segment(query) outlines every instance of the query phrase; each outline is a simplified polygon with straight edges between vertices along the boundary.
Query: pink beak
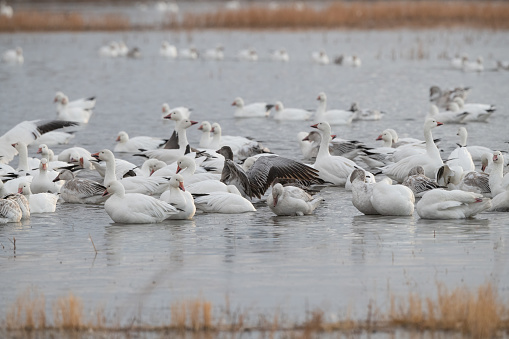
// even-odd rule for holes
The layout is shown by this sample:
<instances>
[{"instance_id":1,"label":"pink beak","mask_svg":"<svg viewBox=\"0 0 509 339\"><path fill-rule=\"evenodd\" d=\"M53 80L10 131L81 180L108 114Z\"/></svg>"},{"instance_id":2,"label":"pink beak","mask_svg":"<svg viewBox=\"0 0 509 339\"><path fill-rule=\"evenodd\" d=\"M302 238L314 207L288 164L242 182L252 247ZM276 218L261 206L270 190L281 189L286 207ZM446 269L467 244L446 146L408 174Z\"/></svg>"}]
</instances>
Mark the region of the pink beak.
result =
<instances>
[{"instance_id":1,"label":"pink beak","mask_svg":"<svg viewBox=\"0 0 509 339\"><path fill-rule=\"evenodd\" d=\"M179 183L179 188L183 191L185 192L184 183L182 182Z\"/></svg>"},{"instance_id":2,"label":"pink beak","mask_svg":"<svg viewBox=\"0 0 509 339\"><path fill-rule=\"evenodd\" d=\"M440 126L444 124L440 122L437 122L437 126Z\"/></svg>"},{"instance_id":3,"label":"pink beak","mask_svg":"<svg viewBox=\"0 0 509 339\"><path fill-rule=\"evenodd\" d=\"M102 195L103 196L107 196L109 193L107 189L106 189Z\"/></svg>"},{"instance_id":4,"label":"pink beak","mask_svg":"<svg viewBox=\"0 0 509 339\"><path fill-rule=\"evenodd\" d=\"M42 149L40 148L39 147L37 153L36 151L37 154L42 153Z\"/></svg>"},{"instance_id":5,"label":"pink beak","mask_svg":"<svg viewBox=\"0 0 509 339\"><path fill-rule=\"evenodd\" d=\"M314 125L309 126L313 128L318 128L318 124L316 124Z\"/></svg>"},{"instance_id":6,"label":"pink beak","mask_svg":"<svg viewBox=\"0 0 509 339\"><path fill-rule=\"evenodd\" d=\"M117 136L116 140L117 142L120 141L120 136Z\"/></svg>"},{"instance_id":7,"label":"pink beak","mask_svg":"<svg viewBox=\"0 0 509 339\"><path fill-rule=\"evenodd\" d=\"M23 193L23 189L21 188L22 187L18 188L18 194L22 194Z\"/></svg>"},{"instance_id":8,"label":"pink beak","mask_svg":"<svg viewBox=\"0 0 509 339\"><path fill-rule=\"evenodd\" d=\"M168 114L168 115L163 118L165 119L171 119L171 117L172 113Z\"/></svg>"},{"instance_id":9,"label":"pink beak","mask_svg":"<svg viewBox=\"0 0 509 339\"><path fill-rule=\"evenodd\" d=\"M190 121L191 123L191 125L194 125L199 123L196 121Z\"/></svg>"}]
</instances>

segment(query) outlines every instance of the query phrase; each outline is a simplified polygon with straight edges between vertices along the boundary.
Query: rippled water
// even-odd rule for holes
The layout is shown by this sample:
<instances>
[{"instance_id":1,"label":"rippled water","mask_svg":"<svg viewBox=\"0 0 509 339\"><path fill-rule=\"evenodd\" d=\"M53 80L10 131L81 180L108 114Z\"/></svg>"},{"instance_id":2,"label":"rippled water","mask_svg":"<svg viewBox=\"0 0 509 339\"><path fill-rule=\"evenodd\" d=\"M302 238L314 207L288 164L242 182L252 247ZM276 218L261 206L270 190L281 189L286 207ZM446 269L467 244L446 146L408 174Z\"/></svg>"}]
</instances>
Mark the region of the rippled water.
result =
<instances>
[{"instance_id":1,"label":"rippled water","mask_svg":"<svg viewBox=\"0 0 509 339\"><path fill-rule=\"evenodd\" d=\"M474 288L488 280L495 282L502 297L508 297L509 275L507 267L509 234L507 213L484 213L471 220L427 221L414 217L364 217L352 206L350 193L341 188L325 188L322 193L326 200L312 217L275 217L264 204L257 204L257 212L239 215L198 215L191 221L170 221L154 225L114 225L101 206L59 205L55 214L33 216L27 223L0 225L0 318L4 317L8 305L29 286L37 287L50 301L71 291L83 299L88 310L103 305L109 315L123 319L133 317L156 324L174 301L202 296L217 306L225 305L226 295L232 304L258 313L279 311L301 319L307 310L320 306L330 314L343 314L350 307L358 317L364 317L370 299L386 308L388 291L404 296L410 290L433 296L438 281L452 288L463 285ZM159 122L161 103L193 107L192 119L221 122L224 134L252 136L277 153L300 160L296 132L310 130L308 122L276 122L270 119L234 120L231 103L237 95L249 102L282 100L286 107L315 108L317 92L326 91L330 108L347 108L352 101L358 101L361 107L380 108L388 113L380 122L358 122L332 129L341 137L358 139L373 147L380 131L391 126L401 134L421 137L422 119L428 108L428 89L432 84L444 87L472 86L471 101L497 104L498 109L488 124L469 124L469 143L507 150L508 73L489 71L479 74L469 74L449 69L448 62L438 56L464 51L472 57L483 54L487 70L495 66L495 60L509 58L509 36L504 32L478 31L394 31L372 32L189 32L6 34L0 36L2 49L20 45L26 54L23 67L0 66L0 134L21 120L55 117L52 100L57 89L65 92L70 98L97 95L97 107L89 125L78 132L72 143L94 151L113 146L117 132L124 129L131 135L170 136L170 127ZM202 49L224 44L228 58L222 62L166 60L158 56L159 43L166 38L181 47L193 45ZM309 53L323 47L331 55L356 53L364 62L360 69L312 65ZM139 60L119 59L107 60L97 57L97 48L113 39L122 39L130 46L139 46L144 56ZM443 126L432 131L446 153L455 147L457 126ZM238 50L253 45L264 59L256 63L237 62L234 57ZM285 46L292 58L288 64L267 61L269 50ZM194 144L200 139L197 129L191 129L187 135ZM125 157L141 165L141 158ZM89 235L99 252L96 257ZM16 237L16 253L10 241ZM55 152L69 146L57 146ZM421 50L423 58L415 57Z\"/></svg>"}]
</instances>

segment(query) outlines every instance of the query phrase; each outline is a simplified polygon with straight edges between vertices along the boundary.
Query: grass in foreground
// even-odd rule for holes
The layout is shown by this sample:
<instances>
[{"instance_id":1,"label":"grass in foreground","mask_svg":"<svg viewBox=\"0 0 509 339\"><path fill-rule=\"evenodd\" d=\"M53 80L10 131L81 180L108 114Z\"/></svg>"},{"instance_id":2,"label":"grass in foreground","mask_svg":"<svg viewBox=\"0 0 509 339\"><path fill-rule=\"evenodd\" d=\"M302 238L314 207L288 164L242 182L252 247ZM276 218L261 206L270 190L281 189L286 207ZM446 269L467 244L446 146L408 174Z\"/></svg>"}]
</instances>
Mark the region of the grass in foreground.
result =
<instances>
[{"instance_id":1,"label":"grass in foreground","mask_svg":"<svg viewBox=\"0 0 509 339\"><path fill-rule=\"evenodd\" d=\"M88 332L148 332L202 334L235 333L248 332L289 333L307 336L324 332L335 333L384 332L389 333L399 330L418 332L443 332L460 334L474 338L491 338L503 332L509 332L509 309L505 301L499 298L495 289L490 283L486 283L473 292L463 286L450 291L440 283L437 287L437 299L411 294L405 297L392 297L389 309L385 311L379 309L374 305L369 304L366 319L354 320L349 316L337 321L327 321L324 312L318 309L309 313L302 323L290 323L277 314L271 318L264 315L258 315L254 318L246 312L232 312L228 306L221 310L212 307L210 302L200 299L177 302L170 306L169 322L161 325L113 325L108 323L101 310L97 311L92 319L86 319L81 300L72 294L58 299L53 303L53 322L48 321L44 296L40 292L30 290L21 295L10 308L0 331L12 334L28 332L40 333L55 331ZM247 319L258 319L254 322Z\"/></svg>"}]
</instances>

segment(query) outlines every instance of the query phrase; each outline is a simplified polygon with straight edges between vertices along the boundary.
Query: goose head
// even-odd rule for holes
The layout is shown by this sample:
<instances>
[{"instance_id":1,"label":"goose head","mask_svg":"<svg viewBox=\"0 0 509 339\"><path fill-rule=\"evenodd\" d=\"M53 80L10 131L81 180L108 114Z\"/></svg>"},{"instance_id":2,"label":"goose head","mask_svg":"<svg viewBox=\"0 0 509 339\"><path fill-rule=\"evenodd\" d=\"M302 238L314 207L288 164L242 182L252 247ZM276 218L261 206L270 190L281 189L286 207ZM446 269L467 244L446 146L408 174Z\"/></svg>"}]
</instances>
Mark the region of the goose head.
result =
<instances>
[{"instance_id":1,"label":"goose head","mask_svg":"<svg viewBox=\"0 0 509 339\"><path fill-rule=\"evenodd\" d=\"M321 102L325 102L327 99L326 94L324 92L320 92L318 95L317 100Z\"/></svg>"},{"instance_id":2,"label":"goose head","mask_svg":"<svg viewBox=\"0 0 509 339\"><path fill-rule=\"evenodd\" d=\"M31 194L32 194L30 187L30 183L28 182L23 182L18 185L18 193L27 196Z\"/></svg>"},{"instance_id":3,"label":"goose head","mask_svg":"<svg viewBox=\"0 0 509 339\"><path fill-rule=\"evenodd\" d=\"M329 123L327 122L321 122L311 126L312 128L316 128L317 129L321 132L322 136L325 135L330 135L331 133L331 128Z\"/></svg>"},{"instance_id":4,"label":"goose head","mask_svg":"<svg viewBox=\"0 0 509 339\"><path fill-rule=\"evenodd\" d=\"M180 110L176 109L175 109L170 112L169 113L169 114L164 117L164 119L168 119L176 121L180 121L180 120L184 119L184 115L183 114ZM169 108L168 109L169 111Z\"/></svg>"},{"instance_id":5,"label":"goose head","mask_svg":"<svg viewBox=\"0 0 509 339\"><path fill-rule=\"evenodd\" d=\"M170 111L170 108L168 104L167 103L163 103L162 105L162 109L161 107L163 113L166 113Z\"/></svg>"},{"instance_id":6,"label":"goose head","mask_svg":"<svg viewBox=\"0 0 509 339\"><path fill-rule=\"evenodd\" d=\"M272 188L273 205L274 207L277 206L278 201L281 196L282 196L284 192L284 188L280 183L276 183Z\"/></svg>"},{"instance_id":7,"label":"goose head","mask_svg":"<svg viewBox=\"0 0 509 339\"><path fill-rule=\"evenodd\" d=\"M201 130L206 133L207 132L211 132L212 127L210 123L207 121L203 121L199 127L198 126L198 130Z\"/></svg>"},{"instance_id":8,"label":"goose head","mask_svg":"<svg viewBox=\"0 0 509 339\"><path fill-rule=\"evenodd\" d=\"M103 149L103 150L97 153L90 155L96 159L101 160L108 162L113 162L115 161L115 157L113 153L109 150L107 149Z\"/></svg>"},{"instance_id":9,"label":"goose head","mask_svg":"<svg viewBox=\"0 0 509 339\"><path fill-rule=\"evenodd\" d=\"M376 140L378 141L380 140L384 141L384 144L388 146L385 147L391 147L393 142L394 137L393 137L392 133L388 130L384 130L377 138Z\"/></svg>"},{"instance_id":10,"label":"goose head","mask_svg":"<svg viewBox=\"0 0 509 339\"><path fill-rule=\"evenodd\" d=\"M433 128L443 125L443 123L439 122L435 119L433 118L429 118L428 120L427 118L424 124L424 129L426 130L430 130Z\"/></svg>"},{"instance_id":11,"label":"goose head","mask_svg":"<svg viewBox=\"0 0 509 339\"><path fill-rule=\"evenodd\" d=\"M48 168L48 160L46 158L42 158L39 165L39 171L42 172L47 172Z\"/></svg>"},{"instance_id":12,"label":"goose head","mask_svg":"<svg viewBox=\"0 0 509 339\"><path fill-rule=\"evenodd\" d=\"M65 169L61 171L53 181L54 182L56 182L60 180L70 180L74 179L74 174L70 171L71 170Z\"/></svg>"},{"instance_id":13,"label":"goose head","mask_svg":"<svg viewBox=\"0 0 509 339\"><path fill-rule=\"evenodd\" d=\"M242 98L240 97L236 97L233 102L232 105L233 106L239 107L240 108L244 107L244 102Z\"/></svg>"},{"instance_id":14,"label":"goose head","mask_svg":"<svg viewBox=\"0 0 509 339\"><path fill-rule=\"evenodd\" d=\"M221 125L220 127L219 123L216 122L211 125L211 130L209 130L215 134L213 135L221 135Z\"/></svg>"},{"instance_id":15,"label":"goose head","mask_svg":"<svg viewBox=\"0 0 509 339\"><path fill-rule=\"evenodd\" d=\"M128 134L124 131L120 131L117 136L116 141L116 142L125 143L129 140L129 138Z\"/></svg>"},{"instance_id":16,"label":"goose head","mask_svg":"<svg viewBox=\"0 0 509 339\"><path fill-rule=\"evenodd\" d=\"M115 180L116 181L111 182L106 188L106 189L102 195L103 196L112 195L117 194L121 196L124 196L125 192L125 188L124 187L120 182Z\"/></svg>"},{"instance_id":17,"label":"goose head","mask_svg":"<svg viewBox=\"0 0 509 339\"><path fill-rule=\"evenodd\" d=\"M193 121L188 119L181 119L178 125L178 129L183 130L188 128L193 125L198 124L198 122L197 121ZM172 114L174 113L169 113Z\"/></svg>"},{"instance_id":18,"label":"goose head","mask_svg":"<svg viewBox=\"0 0 509 339\"><path fill-rule=\"evenodd\" d=\"M54 100L55 103L61 101L61 99L65 96L63 92L57 91L59 92L56 92Z\"/></svg>"},{"instance_id":19,"label":"goose head","mask_svg":"<svg viewBox=\"0 0 509 339\"><path fill-rule=\"evenodd\" d=\"M181 156L177 161L177 168L176 173L178 173L182 170L184 170L191 166L195 165L194 161L192 158L184 156Z\"/></svg>"},{"instance_id":20,"label":"goose head","mask_svg":"<svg viewBox=\"0 0 509 339\"><path fill-rule=\"evenodd\" d=\"M312 131L308 133L307 136L302 139L302 141L304 141L315 142L320 143L321 139L321 136L319 132L315 131Z\"/></svg>"},{"instance_id":21,"label":"goose head","mask_svg":"<svg viewBox=\"0 0 509 339\"><path fill-rule=\"evenodd\" d=\"M499 151L495 151L493 154L493 163L496 164L504 164L504 158L501 152Z\"/></svg>"},{"instance_id":22,"label":"goose head","mask_svg":"<svg viewBox=\"0 0 509 339\"><path fill-rule=\"evenodd\" d=\"M233 160L233 153L230 147L228 146L224 146L220 148L220 149L216 151L216 153L221 154L224 158L229 160Z\"/></svg>"},{"instance_id":23,"label":"goose head","mask_svg":"<svg viewBox=\"0 0 509 339\"><path fill-rule=\"evenodd\" d=\"M48 154L49 149L47 145L45 144L40 144L38 149L36 153L39 154L39 153L45 155L43 154Z\"/></svg>"},{"instance_id":24,"label":"goose head","mask_svg":"<svg viewBox=\"0 0 509 339\"><path fill-rule=\"evenodd\" d=\"M284 106L282 102L281 101L277 101L276 103L275 101L274 109L277 111L282 111L284 110Z\"/></svg>"},{"instance_id":25,"label":"goose head","mask_svg":"<svg viewBox=\"0 0 509 339\"><path fill-rule=\"evenodd\" d=\"M179 174L176 174L172 176L169 182L169 185L172 187L177 188L183 191L185 191L184 184L184 180L183 176Z\"/></svg>"}]
</instances>

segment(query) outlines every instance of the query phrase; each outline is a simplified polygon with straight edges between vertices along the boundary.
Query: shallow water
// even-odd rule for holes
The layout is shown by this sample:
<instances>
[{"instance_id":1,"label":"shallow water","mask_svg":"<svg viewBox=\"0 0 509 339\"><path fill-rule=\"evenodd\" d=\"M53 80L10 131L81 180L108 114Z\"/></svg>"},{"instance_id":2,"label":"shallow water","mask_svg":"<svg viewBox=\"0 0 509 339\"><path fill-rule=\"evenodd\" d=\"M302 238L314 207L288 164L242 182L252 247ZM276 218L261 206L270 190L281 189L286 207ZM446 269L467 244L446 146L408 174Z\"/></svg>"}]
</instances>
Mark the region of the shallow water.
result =
<instances>
[{"instance_id":1,"label":"shallow water","mask_svg":"<svg viewBox=\"0 0 509 339\"><path fill-rule=\"evenodd\" d=\"M484 213L471 220L435 221L420 220L416 213L411 217L364 217L352 206L350 193L341 188L324 188L325 203L310 217L275 217L264 204L256 204L257 212L238 215L198 215L191 221L170 221L154 225L114 225L101 206L59 205L55 214L35 215L25 224L0 225L0 318L4 318L9 305L28 287L36 287L51 301L70 292L82 298L88 311L103 305L110 318L124 321L133 317L143 322L157 323L168 317L171 302L202 296L217 307L225 305L227 296L232 306L250 310L251 314L280 312L301 320L309 309L323 308L331 320L344 314L348 308L361 318L366 315L368 303L374 300L380 308L388 307L389 291L400 296L412 291L434 296L437 282L452 288L464 285L474 288L487 281L493 282L504 300L509 294L508 268L509 216L504 213ZM295 133L309 130L310 122L276 122L270 119L234 120L231 103L236 96L242 96L246 102L282 100L286 107L315 108L317 92L326 91L330 108L346 108L355 100L363 107L378 108L388 112L382 120L332 128L339 137L356 139L375 147L375 139L384 128L393 127L402 135L422 136L422 119L428 109L428 90L433 84L443 87L472 86L470 102L496 103L498 109L487 124L469 124L469 143L507 150L508 72L488 71L477 75L452 70L440 55L466 51L472 58L483 54L487 70L495 66L495 59L508 59L509 36L504 32L480 31L396 31L372 32L317 31L313 32L162 32L15 34L0 35L2 49L22 45L26 62L21 68L0 64L0 134L22 120L54 117L53 96L60 89L71 98L97 95L97 107L89 125L78 132L71 145L54 147L55 153L76 143L94 152L113 147L117 132L124 129L131 135L169 136L171 127L160 122L161 103L193 107L192 119L221 122L223 134L252 136L280 155L301 159ZM158 56L159 43L165 38L181 47L193 45L202 49L224 44L227 57L223 62L166 60ZM312 65L309 53L322 47L331 55L357 53L364 63L360 69ZM122 39L130 46L139 46L144 56L139 60L98 58L97 49L112 39ZM457 124L433 129L434 137L441 138L445 154L455 147ZM256 63L237 62L234 57L238 50L253 45L264 59ZM289 51L291 59L287 64L267 61L269 50L283 46ZM189 129L188 138L195 143L200 139L197 129ZM141 164L141 158L119 156ZM9 240L16 237L16 252ZM424 58L414 57L420 48ZM96 256L90 237L98 251Z\"/></svg>"}]
</instances>

